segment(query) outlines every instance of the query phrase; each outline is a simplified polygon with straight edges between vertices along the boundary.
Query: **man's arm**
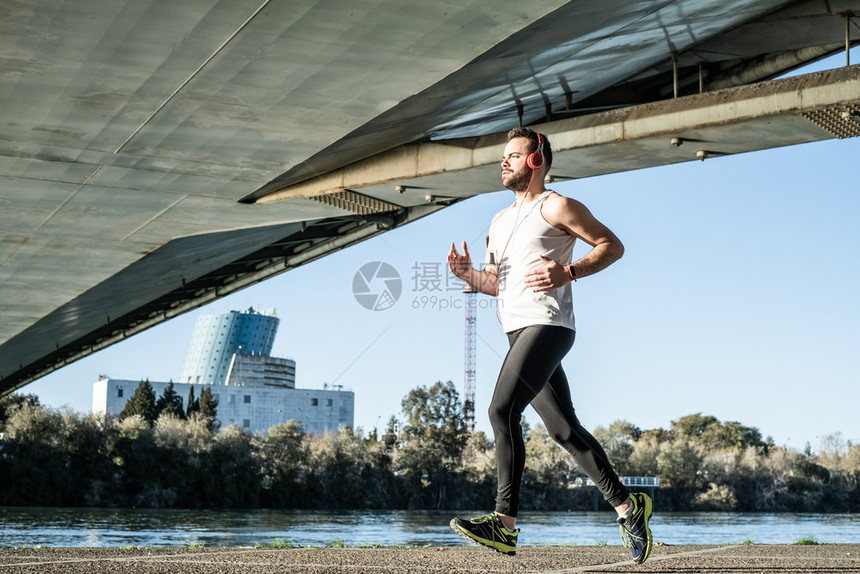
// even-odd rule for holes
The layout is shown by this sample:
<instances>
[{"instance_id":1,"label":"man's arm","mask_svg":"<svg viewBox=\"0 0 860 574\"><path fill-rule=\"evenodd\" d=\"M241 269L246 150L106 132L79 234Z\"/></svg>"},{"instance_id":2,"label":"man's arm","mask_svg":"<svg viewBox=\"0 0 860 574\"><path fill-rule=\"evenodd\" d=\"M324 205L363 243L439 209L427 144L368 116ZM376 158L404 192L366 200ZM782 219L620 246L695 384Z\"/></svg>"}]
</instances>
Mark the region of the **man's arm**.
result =
<instances>
[{"instance_id":1,"label":"man's arm","mask_svg":"<svg viewBox=\"0 0 860 574\"><path fill-rule=\"evenodd\" d=\"M464 254L460 254L457 250L453 242L447 258L450 270L455 276L464 281L473 289L479 292L489 295L496 296L498 292L498 279L495 265L489 265L483 270L474 269L473 264L465 240L462 244Z\"/></svg>"},{"instance_id":2,"label":"man's arm","mask_svg":"<svg viewBox=\"0 0 860 574\"><path fill-rule=\"evenodd\" d=\"M595 218L583 204L575 200L552 193L541 206L541 212L548 223L589 244L592 248L585 256L569 265L563 264L541 256L547 266L526 274L525 286L532 288L534 292L549 291L576 279L597 273L621 258L624 252L623 245L613 232Z\"/></svg>"}]
</instances>

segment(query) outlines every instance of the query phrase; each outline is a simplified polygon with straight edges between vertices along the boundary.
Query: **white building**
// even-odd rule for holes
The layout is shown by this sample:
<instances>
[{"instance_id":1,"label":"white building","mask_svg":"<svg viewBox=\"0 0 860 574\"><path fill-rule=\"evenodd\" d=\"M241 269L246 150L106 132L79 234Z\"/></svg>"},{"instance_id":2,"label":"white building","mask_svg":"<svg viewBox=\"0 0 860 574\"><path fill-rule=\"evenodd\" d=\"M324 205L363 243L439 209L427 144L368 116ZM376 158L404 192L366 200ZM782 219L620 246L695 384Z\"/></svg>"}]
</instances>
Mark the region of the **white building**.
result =
<instances>
[{"instance_id":1,"label":"white building","mask_svg":"<svg viewBox=\"0 0 860 574\"><path fill-rule=\"evenodd\" d=\"M269 356L279 322L273 311L260 313L251 309L245 313L235 311L221 315L203 315L197 318L179 382L174 382L174 388L186 405L192 387L197 399L204 388L209 387L218 403L217 417L222 426L237 424L253 432L265 432L274 425L293 420L301 423L304 430L318 434L345 426L354 426L354 393L338 386L320 389L296 389L296 363L291 359ZM93 388L93 413L119 414L135 391L140 381L112 379L103 375ZM170 382L150 382L158 399Z\"/></svg>"},{"instance_id":2,"label":"white building","mask_svg":"<svg viewBox=\"0 0 860 574\"><path fill-rule=\"evenodd\" d=\"M285 423L292 419L301 423L303 430L319 434L329 430L333 431L344 426L352 426L354 419L354 393L336 387L329 389L300 389L277 386L256 386L222 385L211 387L214 397L218 400L217 417L222 426L237 424L252 432L265 432L274 425ZM94 384L92 409L94 413L119 414L141 381L103 378ZM199 398L201 391L207 386L187 383L173 383L175 391L182 397L186 407L191 388L194 387L195 397ZM150 381L157 398L161 395L169 383Z\"/></svg>"}]
</instances>

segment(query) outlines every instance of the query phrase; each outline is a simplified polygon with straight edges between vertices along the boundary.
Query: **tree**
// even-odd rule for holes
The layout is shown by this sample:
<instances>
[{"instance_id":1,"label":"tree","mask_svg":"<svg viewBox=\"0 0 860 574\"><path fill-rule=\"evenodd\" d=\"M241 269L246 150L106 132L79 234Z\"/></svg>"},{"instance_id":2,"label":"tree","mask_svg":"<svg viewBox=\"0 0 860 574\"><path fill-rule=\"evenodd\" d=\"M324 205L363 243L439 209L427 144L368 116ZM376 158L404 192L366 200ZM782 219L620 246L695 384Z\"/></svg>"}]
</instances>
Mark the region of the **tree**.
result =
<instances>
[{"instance_id":1,"label":"tree","mask_svg":"<svg viewBox=\"0 0 860 574\"><path fill-rule=\"evenodd\" d=\"M392 415L389 419L385 432L382 436L381 440L386 450L390 451L395 449L399 443L399 422L396 417Z\"/></svg>"},{"instance_id":2,"label":"tree","mask_svg":"<svg viewBox=\"0 0 860 574\"><path fill-rule=\"evenodd\" d=\"M593 434L604 449L611 462L614 469L619 475L630 475L634 473L630 460L634 450L634 446L642 434L640 428L625 420L615 420L607 429L603 427L597 427Z\"/></svg>"},{"instance_id":3,"label":"tree","mask_svg":"<svg viewBox=\"0 0 860 574\"><path fill-rule=\"evenodd\" d=\"M413 460L417 470L432 471L444 466L450 466L459 461L467 438L462 408L456 388L452 382L437 382L431 388L419 387L410 391L401 404L406 420L402 433L405 445L418 455L418 460Z\"/></svg>"},{"instance_id":4,"label":"tree","mask_svg":"<svg viewBox=\"0 0 860 574\"><path fill-rule=\"evenodd\" d=\"M154 506L146 500L147 494L155 490L162 477L157 456L158 447L154 444L154 427L142 415L136 414L123 418L117 426L118 438L112 457L118 466L118 472L116 478L121 504L128 506Z\"/></svg>"},{"instance_id":5,"label":"tree","mask_svg":"<svg viewBox=\"0 0 860 574\"><path fill-rule=\"evenodd\" d=\"M658 475L658 469L657 458L661 448L661 444L668 444L668 440L662 443L659 439L660 434L646 431L634 444L634 448L629 459L631 474L638 476L654 476Z\"/></svg>"},{"instance_id":6,"label":"tree","mask_svg":"<svg viewBox=\"0 0 860 574\"><path fill-rule=\"evenodd\" d=\"M447 503L447 487L452 481L452 475L459 469L468 434L466 430L462 407L456 388L452 382L436 382L431 388L419 387L409 392L401 404L406 421L401 434L402 446L398 454L403 470L410 474L415 488L421 487L420 496L432 496L432 501L426 501L420 504L437 508L445 507Z\"/></svg>"},{"instance_id":7,"label":"tree","mask_svg":"<svg viewBox=\"0 0 860 574\"><path fill-rule=\"evenodd\" d=\"M548 433L543 423L538 423L536 427L528 431L525 442L526 456L525 466L542 476L554 471L561 471L561 480L567 483L567 475L572 467L567 464L570 457L569 453L560 447Z\"/></svg>"},{"instance_id":8,"label":"tree","mask_svg":"<svg viewBox=\"0 0 860 574\"><path fill-rule=\"evenodd\" d=\"M156 398L155 393L151 384L148 380L141 381L132 396L127 402L120 414L122 420L135 415L141 416L151 427L159 415L156 407Z\"/></svg>"},{"instance_id":9,"label":"tree","mask_svg":"<svg viewBox=\"0 0 860 574\"><path fill-rule=\"evenodd\" d=\"M715 417L708 415L702 415L702 413L697 413L682 417L675 421L672 421L672 431L675 438L683 440L694 441L701 437L711 427L715 425L719 425L719 421Z\"/></svg>"},{"instance_id":10,"label":"tree","mask_svg":"<svg viewBox=\"0 0 860 574\"><path fill-rule=\"evenodd\" d=\"M308 488L307 496L322 506L333 508L380 507L386 504L386 478L391 478L390 468L385 477L373 472L371 468L371 456L360 434L354 433L351 427L343 427L336 432L327 432L317 435L309 435L305 440L307 447L307 462L306 483Z\"/></svg>"},{"instance_id":11,"label":"tree","mask_svg":"<svg viewBox=\"0 0 860 574\"><path fill-rule=\"evenodd\" d=\"M61 506L73 503L71 496L74 492L69 483L68 454L66 424L62 414L57 411L24 404L13 412L6 424L6 435L3 440L3 460L10 465L12 472L3 477L3 488L0 494L0 504L11 505L42 504L52 506Z\"/></svg>"},{"instance_id":12,"label":"tree","mask_svg":"<svg viewBox=\"0 0 860 574\"><path fill-rule=\"evenodd\" d=\"M702 464L702 458L697 449L687 441L676 441L671 444L663 444L657 457L658 471L661 478L669 481L672 486L681 487L688 487L695 486L697 481L697 474Z\"/></svg>"},{"instance_id":13,"label":"tree","mask_svg":"<svg viewBox=\"0 0 860 574\"><path fill-rule=\"evenodd\" d=\"M676 421L672 421L672 431L676 438L693 442L705 450L732 449L742 450L748 446L756 447L765 446L759 430L753 427L748 427L734 421L722 423L713 416L704 416L700 413L682 417Z\"/></svg>"},{"instance_id":14,"label":"tree","mask_svg":"<svg viewBox=\"0 0 860 574\"><path fill-rule=\"evenodd\" d=\"M220 425L217 420L217 409L219 402L214 397L210 386L206 386L200 393L199 404L199 415L207 421L208 428L211 430L217 430Z\"/></svg>"},{"instance_id":15,"label":"tree","mask_svg":"<svg viewBox=\"0 0 860 574\"><path fill-rule=\"evenodd\" d=\"M463 466L466 471L474 475L478 480L482 480L486 477L495 480L496 474L496 462L493 442L488 438L484 431L476 431L468 435L463 455Z\"/></svg>"},{"instance_id":16,"label":"tree","mask_svg":"<svg viewBox=\"0 0 860 574\"><path fill-rule=\"evenodd\" d=\"M578 470L573 459L567 451L560 447L556 441L551 437L542 423L538 423L535 428L528 431L527 438L525 445L526 452L524 488L537 487L541 492L535 492L536 498L544 498L551 489L567 488L569 482L572 478L571 473Z\"/></svg>"},{"instance_id":17,"label":"tree","mask_svg":"<svg viewBox=\"0 0 860 574\"><path fill-rule=\"evenodd\" d=\"M112 455L118 442L119 434L116 419L110 415L100 414L89 414L81 416L71 412L64 415L65 429L64 443L68 458L64 461L67 468L66 474L72 498L67 504L85 504L89 506L117 503L112 499L114 495L113 481L118 470L117 462Z\"/></svg>"},{"instance_id":18,"label":"tree","mask_svg":"<svg viewBox=\"0 0 860 574\"><path fill-rule=\"evenodd\" d=\"M297 506L302 499L298 481L300 467L307 462L306 448L303 444L304 434L300 423L294 420L290 420L286 423L273 426L268 430L268 434L262 439L259 450L263 483L268 492L268 498L275 507L290 507Z\"/></svg>"},{"instance_id":19,"label":"tree","mask_svg":"<svg viewBox=\"0 0 860 574\"><path fill-rule=\"evenodd\" d=\"M185 419L185 411L182 398L176 391L173 382L170 382L165 388L161 396L156 403L156 411L159 416L166 413L173 415L180 419Z\"/></svg>"},{"instance_id":20,"label":"tree","mask_svg":"<svg viewBox=\"0 0 860 574\"><path fill-rule=\"evenodd\" d=\"M236 424L232 424L215 435L210 458L210 465L207 473L216 488L211 491L210 497L220 497L218 504L224 507L252 507L258 505L262 483L262 477L255 442L251 434Z\"/></svg>"},{"instance_id":21,"label":"tree","mask_svg":"<svg viewBox=\"0 0 860 574\"><path fill-rule=\"evenodd\" d=\"M658 443L669 442L672 440L672 433L660 427L653 429L649 429L642 431L638 440L653 440Z\"/></svg>"},{"instance_id":22,"label":"tree","mask_svg":"<svg viewBox=\"0 0 860 574\"><path fill-rule=\"evenodd\" d=\"M190 420L184 420L165 409L156 422L152 436L154 448L150 464L158 469L155 482L145 489L138 505L158 507L184 506L189 507L209 505L212 498L219 495L218 489L212 487L218 483L217 469L212 460L212 450L215 437L204 422L194 417ZM230 506L226 500L222 504Z\"/></svg>"},{"instance_id":23,"label":"tree","mask_svg":"<svg viewBox=\"0 0 860 574\"><path fill-rule=\"evenodd\" d=\"M760 432L757 428L745 426L735 421L728 421L712 429L712 433L703 437L706 441L706 447L711 448L731 448L741 450L747 447L759 447L765 445Z\"/></svg>"},{"instance_id":24,"label":"tree","mask_svg":"<svg viewBox=\"0 0 860 574\"><path fill-rule=\"evenodd\" d=\"M39 399L37 395L31 394L22 394L15 393L0 397L0 432L4 432L8 420L14 413L25 405L32 407L39 406Z\"/></svg>"},{"instance_id":25,"label":"tree","mask_svg":"<svg viewBox=\"0 0 860 574\"><path fill-rule=\"evenodd\" d=\"M195 394L194 387L192 384L190 387L188 399L187 403L186 418L191 418L192 413L199 412L200 408L199 401L195 398Z\"/></svg>"}]
</instances>

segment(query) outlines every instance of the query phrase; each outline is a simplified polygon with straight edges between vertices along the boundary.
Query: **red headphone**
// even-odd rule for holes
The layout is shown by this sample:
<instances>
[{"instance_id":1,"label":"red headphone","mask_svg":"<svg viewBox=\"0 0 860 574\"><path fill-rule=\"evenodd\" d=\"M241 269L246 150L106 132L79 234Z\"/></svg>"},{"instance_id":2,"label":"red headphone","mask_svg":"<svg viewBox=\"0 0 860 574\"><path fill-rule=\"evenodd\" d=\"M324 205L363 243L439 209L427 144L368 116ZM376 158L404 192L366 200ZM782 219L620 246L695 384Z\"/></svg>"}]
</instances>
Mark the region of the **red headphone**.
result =
<instances>
[{"instance_id":1,"label":"red headphone","mask_svg":"<svg viewBox=\"0 0 860 574\"><path fill-rule=\"evenodd\" d=\"M527 166L533 170L537 170L543 168L545 164L545 157L543 153L544 139L540 133L536 132L538 142L538 147L536 151L530 154L527 158Z\"/></svg>"}]
</instances>

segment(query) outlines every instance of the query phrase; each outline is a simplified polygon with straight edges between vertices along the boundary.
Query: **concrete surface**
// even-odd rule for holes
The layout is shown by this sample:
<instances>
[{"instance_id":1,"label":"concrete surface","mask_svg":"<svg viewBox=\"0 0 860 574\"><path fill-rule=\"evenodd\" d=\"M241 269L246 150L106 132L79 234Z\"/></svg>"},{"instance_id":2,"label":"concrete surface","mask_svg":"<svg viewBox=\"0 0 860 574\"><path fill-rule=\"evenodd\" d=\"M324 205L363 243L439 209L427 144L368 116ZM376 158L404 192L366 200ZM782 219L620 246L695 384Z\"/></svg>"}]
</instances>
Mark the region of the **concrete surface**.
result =
<instances>
[{"instance_id":1,"label":"concrete surface","mask_svg":"<svg viewBox=\"0 0 860 574\"><path fill-rule=\"evenodd\" d=\"M89 574L140 573L222 574L307 573L435 573L439 572L524 573L627 572L641 572L730 574L763 573L860 573L860 544L827 544L811 546L782 545L726 546L655 546L649 561L639 566L628 559L629 555L621 546L593 547L527 547L520 549L516 557L509 557L478 547L364 548L308 548L286 549L221 548L42 548L0 549L0 571L4 574L22 573L47 574L60 572Z\"/></svg>"}]
</instances>

